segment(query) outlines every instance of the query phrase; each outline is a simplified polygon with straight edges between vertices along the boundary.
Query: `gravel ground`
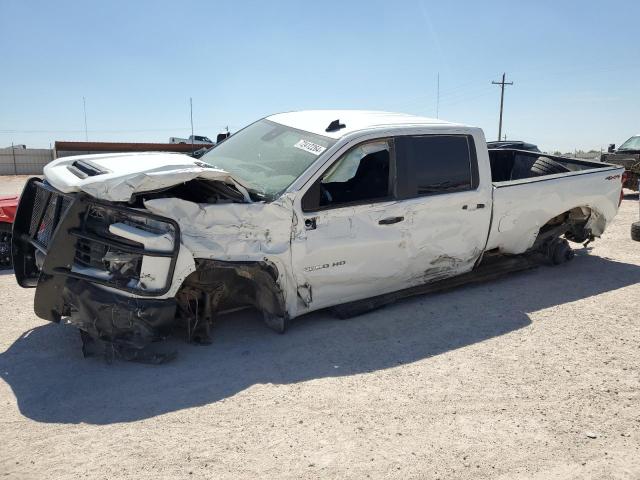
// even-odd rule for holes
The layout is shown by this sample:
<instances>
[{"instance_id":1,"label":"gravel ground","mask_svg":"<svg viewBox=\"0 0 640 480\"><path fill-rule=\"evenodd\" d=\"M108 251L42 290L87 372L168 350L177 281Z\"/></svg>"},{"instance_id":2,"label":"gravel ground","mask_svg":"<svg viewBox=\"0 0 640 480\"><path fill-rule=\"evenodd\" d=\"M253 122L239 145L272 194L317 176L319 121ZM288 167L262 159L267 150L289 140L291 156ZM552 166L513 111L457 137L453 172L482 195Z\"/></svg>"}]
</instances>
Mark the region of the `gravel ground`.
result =
<instances>
[{"instance_id":1,"label":"gravel ground","mask_svg":"<svg viewBox=\"0 0 640 480\"><path fill-rule=\"evenodd\" d=\"M581 249L573 262L559 267L543 267L487 283L407 300L350 321L339 321L323 311L298 320L286 335L273 334L253 312L237 312L219 320L213 345L198 348L173 339L169 346L178 350L178 360L161 367L119 362L109 366L99 359L82 359L78 333L73 328L41 322L32 312L33 290L20 289L10 273L0 274L0 301L3 305L0 344L0 475L9 478L93 478L116 479L205 478L266 478L533 479L640 479L640 244L630 241L629 224L638 218L637 196L628 195L615 222L593 248ZM9 185L0 179L2 194L20 188L19 178Z\"/></svg>"},{"instance_id":2,"label":"gravel ground","mask_svg":"<svg viewBox=\"0 0 640 480\"><path fill-rule=\"evenodd\" d=\"M0 176L0 195L7 195L18 194L21 192L24 185L27 179L32 177L34 175L17 175L13 176Z\"/></svg>"}]
</instances>

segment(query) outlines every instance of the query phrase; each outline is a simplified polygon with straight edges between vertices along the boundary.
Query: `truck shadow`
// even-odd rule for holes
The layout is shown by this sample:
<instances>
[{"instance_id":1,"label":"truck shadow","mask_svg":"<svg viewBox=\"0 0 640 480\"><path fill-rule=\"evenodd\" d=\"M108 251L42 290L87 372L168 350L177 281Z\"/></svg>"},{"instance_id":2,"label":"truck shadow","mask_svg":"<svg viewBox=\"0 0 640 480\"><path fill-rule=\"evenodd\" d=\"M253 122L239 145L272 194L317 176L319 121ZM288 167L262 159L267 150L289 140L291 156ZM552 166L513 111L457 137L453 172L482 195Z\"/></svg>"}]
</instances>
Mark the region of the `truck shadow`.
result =
<instances>
[{"instance_id":1,"label":"truck shadow","mask_svg":"<svg viewBox=\"0 0 640 480\"><path fill-rule=\"evenodd\" d=\"M72 327L47 324L26 332L0 355L0 375L13 391L22 414L38 422L107 424L134 421L219 401L257 384L289 384L318 378L344 376L381 370L420 360L516 331L531 324L528 313L622 288L640 282L640 267L589 255L583 252L572 263L554 268L545 267L513 275L488 283L468 286L447 292L408 299L351 320L337 320L325 311L300 318L285 335L277 335L264 327L256 313L246 311L228 315L219 320L213 345L206 347L190 346L177 339L169 340L167 349L178 349L178 359L161 367L121 362L108 365L101 359L82 359L78 332Z\"/></svg>"}]
</instances>

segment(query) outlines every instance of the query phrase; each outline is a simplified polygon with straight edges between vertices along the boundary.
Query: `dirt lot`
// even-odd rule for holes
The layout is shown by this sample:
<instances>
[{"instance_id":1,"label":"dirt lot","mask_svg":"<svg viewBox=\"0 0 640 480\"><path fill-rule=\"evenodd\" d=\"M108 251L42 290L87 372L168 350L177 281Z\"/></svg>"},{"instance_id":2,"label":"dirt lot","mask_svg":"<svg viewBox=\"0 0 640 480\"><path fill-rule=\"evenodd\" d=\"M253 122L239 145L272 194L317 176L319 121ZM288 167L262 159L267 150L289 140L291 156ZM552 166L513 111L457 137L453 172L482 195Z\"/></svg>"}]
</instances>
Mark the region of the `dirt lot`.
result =
<instances>
[{"instance_id":1,"label":"dirt lot","mask_svg":"<svg viewBox=\"0 0 640 480\"><path fill-rule=\"evenodd\" d=\"M273 334L253 312L238 312L220 320L213 346L199 347L171 341L180 354L175 362L160 367L120 362L109 366L99 359L82 359L78 333L72 328L43 322L32 314L33 291L18 288L11 273L0 275L0 301L3 306L0 341L0 475L9 478L124 478L147 479L172 478L418 478L529 479L640 478L640 245L629 239L629 226L638 216L637 196L628 195L617 218L604 237L565 266L541 268L488 283L408 300L353 320L339 321L324 311L298 320L286 335ZM2 181L0 193L19 188L22 180Z\"/></svg>"}]
</instances>

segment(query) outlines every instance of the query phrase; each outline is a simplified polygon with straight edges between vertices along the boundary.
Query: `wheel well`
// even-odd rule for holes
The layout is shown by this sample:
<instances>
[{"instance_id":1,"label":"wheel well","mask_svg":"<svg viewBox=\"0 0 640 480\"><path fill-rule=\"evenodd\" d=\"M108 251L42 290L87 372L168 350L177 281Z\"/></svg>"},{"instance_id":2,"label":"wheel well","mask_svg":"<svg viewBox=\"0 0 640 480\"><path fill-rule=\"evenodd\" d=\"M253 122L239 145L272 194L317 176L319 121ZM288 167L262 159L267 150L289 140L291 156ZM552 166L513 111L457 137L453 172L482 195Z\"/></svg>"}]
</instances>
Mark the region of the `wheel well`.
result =
<instances>
[{"instance_id":1,"label":"wheel well","mask_svg":"<svg viewBox=\"0 0 640 480\"><path fill-rule=\"evenodd\" d=\"M534 247L538 247L548 239L562 235L569 240L580 243L592 238L591 231L586 228L587 223L591 217L592 211L590 207L582 206L578 206L553 217L540 228Z\"/></svg>"},{"instance_id":2,"label":"wheel well","mask_svg":"<svg viewBox=\"0 0 640 480\"><path fill-rule=\"evenodd\" d=\"M207 259L196 259L196 270L186 278L176 296L182 316L192 315L206 320L220 310L250 305L263 312L277 316L286 316L285 302L283 293L278 283L278 270L274 264L264 261L238 262L222 261Z\"/></svg>"}]
</instances>

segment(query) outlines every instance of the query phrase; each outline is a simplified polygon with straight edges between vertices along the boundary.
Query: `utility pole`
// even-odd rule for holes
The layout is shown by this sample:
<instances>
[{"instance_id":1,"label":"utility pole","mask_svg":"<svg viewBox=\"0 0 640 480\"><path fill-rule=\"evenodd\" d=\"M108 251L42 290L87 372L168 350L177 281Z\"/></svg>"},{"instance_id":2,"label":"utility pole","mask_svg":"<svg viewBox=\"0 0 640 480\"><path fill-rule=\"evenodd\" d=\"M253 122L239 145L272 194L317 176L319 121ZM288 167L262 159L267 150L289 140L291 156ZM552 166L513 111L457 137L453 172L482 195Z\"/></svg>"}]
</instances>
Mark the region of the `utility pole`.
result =
<instances>
[{"instance_id":1,"label":"utility pole","mask_svg":"<svg viewBox=\"0 0 640 480\"><path fill-rule=\"evenodd\" d=\"M192 97L190 97L190 111L191 131L191 137L192 155L194 151L194 137L193 118L193 112Z\"/></svg>"},{"instance_id":2,"label":"utility pole","mask_svg":"<svg viewBox=\"0 0 640 480\"><path fill-rule=\"evenodd\" d=\"M13 159L14 171L14 175L17 175L17 167L15 155L15 149L13 141L11 145Z\"/></svg>"},{"instance_id":3,"label":"utility pole","mask_svg":"<svg viewBox=\"0 0 640 480\"><path fill-rule=\"evenodd\" d=\"M501 82L492 81L492 84L501 86L501 95L500 108L499 125L498 140L501 141L503 113L504 95L504 91L505 85L513 85L513 82L505 82L506 73L503 73Z\"/></svg>"},{"instance_id":4,"label":"utility pole","mask_svg":"<svg viewBox=\"0 0 640 480\"><path fill-rule=\"evenodd\" d=\"M440 78L439 73L438 71L437 78L437 93L436 112L436 118L439 119L439 111L440 91Z\"/></svg>"}]
</instances>

